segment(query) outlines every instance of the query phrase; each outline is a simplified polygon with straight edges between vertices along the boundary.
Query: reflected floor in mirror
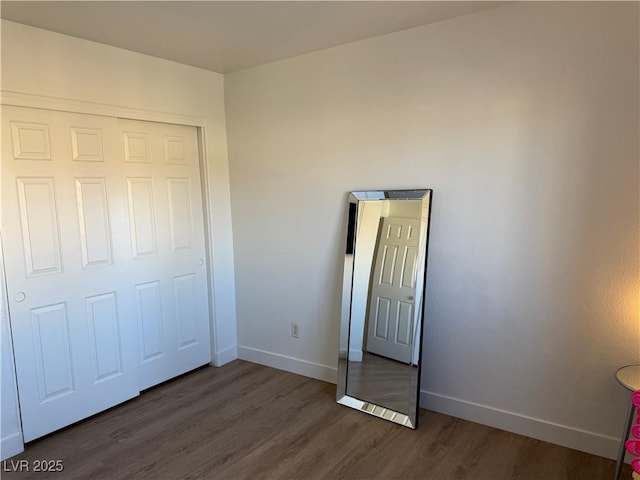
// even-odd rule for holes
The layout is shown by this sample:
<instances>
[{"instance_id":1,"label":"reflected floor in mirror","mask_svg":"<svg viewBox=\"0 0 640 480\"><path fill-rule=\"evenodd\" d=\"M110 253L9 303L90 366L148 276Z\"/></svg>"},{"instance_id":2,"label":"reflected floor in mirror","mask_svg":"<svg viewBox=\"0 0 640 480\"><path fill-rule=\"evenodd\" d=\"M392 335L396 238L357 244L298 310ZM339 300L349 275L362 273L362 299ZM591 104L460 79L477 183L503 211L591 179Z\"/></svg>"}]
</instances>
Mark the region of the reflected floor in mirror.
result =
<instances>
[{"instance_id":1,"label":"reflected floor in mirror","mask_svg":"<svg viewBox=\"0 0 640 480\"><path fill-rule=\"evenodd\" d=\"M365 352L361 362L348 361L347 378L347 395L397 411L405 414L409 414L411 394L410 389L412 375L417 375L417 368L391 359Z\"/></svg>"}]
</instances>

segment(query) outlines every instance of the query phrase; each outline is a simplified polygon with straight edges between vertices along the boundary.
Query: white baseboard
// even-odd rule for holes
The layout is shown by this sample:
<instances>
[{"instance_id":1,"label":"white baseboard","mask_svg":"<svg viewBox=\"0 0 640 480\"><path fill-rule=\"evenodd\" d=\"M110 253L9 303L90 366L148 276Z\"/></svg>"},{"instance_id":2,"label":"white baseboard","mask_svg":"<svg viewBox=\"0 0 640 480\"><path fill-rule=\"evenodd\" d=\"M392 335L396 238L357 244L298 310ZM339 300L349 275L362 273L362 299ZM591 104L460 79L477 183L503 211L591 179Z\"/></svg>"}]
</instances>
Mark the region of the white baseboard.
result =
<instances>
[{"instance_id":1,"label":"white baseboard","mask_svg":"<svg viewBox=\"0 0 640 480\"><path fill-rule=\"evenodd\" d=\"M5 460L24 451L24 447L23 438L21 432L17 432L1 439L0 440L0 460Z\"/></svg>"},{"instance_id":2,"label":"white baseboard","mask_svg":"<svg viewBox=\"0 0 640 480\"><path fill-rule=\"evenodd\" d=\"M363 356L363 351L361 350L356 350L350 349L349 352L349 356L348 358L350 362L362 362Z\"/></svg>"},{"instance_id":3,"label":"white baseboard","mask_svg":"<svg viewBox=\"0 0 640 480\"><path fill-rule=\"evenodd\" d=\"M244 346L238 346L238 356L240 359L286 371L332 383L336 383L337 368L332 367L296 358Z\"/></svg>"},{"instance_id":4,"label":"white baseboard","mask_svg":"<svg viewBox=\"0 0 640 480\"><path fill-rule=\"evenodd\" d=\"M581 429L492 407L422 390L420 394L420 406L426 409L540 440L611 459L616 458L621 439ZM332 367L245 346L238 346L238 355L240 359L333 383L336 382L337 370Z\"/></svg>"},{"instance_id":5,"label":"white baseboard","mask_svg":"<svg viewBox=\"0 0 640 480\"><path fill-rule=\"evenodd\" d=\"M234 360L238 359L238 350L236 345L214 353L213 364L214 366L219 367L224 365Z\"/></svg>"},{"instance_id":6,"label":"white baseboard","mask_svg":"<svg viewBox=\"0 0 640 480\"><path fill-rule=\"evenodd\" d=\"M532 417L426 391L422 390L420 394L420 406L423 408L514 433L611 459L616 459L620 443L620 439Z\"/></svg>"}]
</instances>

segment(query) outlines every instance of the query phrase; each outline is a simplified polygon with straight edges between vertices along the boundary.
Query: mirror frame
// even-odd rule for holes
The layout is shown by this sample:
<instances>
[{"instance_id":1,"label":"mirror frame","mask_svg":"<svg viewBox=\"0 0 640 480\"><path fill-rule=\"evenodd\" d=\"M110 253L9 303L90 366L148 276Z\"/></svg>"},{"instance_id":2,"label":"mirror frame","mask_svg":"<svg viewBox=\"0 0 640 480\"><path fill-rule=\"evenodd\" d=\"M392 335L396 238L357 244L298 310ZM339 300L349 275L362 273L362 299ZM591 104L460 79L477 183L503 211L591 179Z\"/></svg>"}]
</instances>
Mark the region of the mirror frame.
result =
<instances>
[{"instance_id":1,"label":"mirror frame","mask_svg":"<svg viewBox=\"0 0 640 480\"><path fill-rule=\"evenodd\" d=\"M415 189L413 190L389 190L351 191L348 196L347 236L344 263L339 355L338 362L336 399L338 403L413 429L417 428L418 421L422 349L422 333L424 325L424 303L426 291L426 278L432 195L433 189ZM358 229L358 214L361 202L370 201L393 200L420 200L427 203L426 218L421 217L425 222L425 232L418 247L424 252L424 262L418 263L416 271L416 280L422 277L422 288L416 292L417 324L413 341L418 341L418 362L416 374L412 375L410 388L407 393L412 394L408 415L366 400L353 397L347 394L348 359L352 308L352 293L355 258L355 246Z\"/></svg>"}]
</instances>

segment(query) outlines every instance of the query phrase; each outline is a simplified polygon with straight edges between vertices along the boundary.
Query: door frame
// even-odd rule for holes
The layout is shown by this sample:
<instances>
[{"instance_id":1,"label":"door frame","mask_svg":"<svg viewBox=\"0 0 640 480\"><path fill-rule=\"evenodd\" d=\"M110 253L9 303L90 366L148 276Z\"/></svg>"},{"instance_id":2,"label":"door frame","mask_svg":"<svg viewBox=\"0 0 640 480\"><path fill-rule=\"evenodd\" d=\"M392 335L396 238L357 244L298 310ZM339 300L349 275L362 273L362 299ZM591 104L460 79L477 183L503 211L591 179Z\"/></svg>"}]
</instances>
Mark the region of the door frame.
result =
<instances>
[{"instance_id":1,"label":"door frame","mask_svg":"<svg viewBox=\"0 0 640 480\"><path fill-rule=\"evenodd\" d=\"M208 315L210 327L210 348L211 354L210 365L219 366L225 363L223 359L219 359L215 347L215 340L217 336L217 325L215 315L213 252L213 234L210 218L211 210L210 206L211 190L208 180L210 174L207 159L206 131L207 127L205 118L167 112L133 108L71 99L54 97L4 90L0 90L0 105L13 106L103 116L107 117L182 125L196 128L197 134L201 187L200 193L203 205L203 219L205 242L207 291L208 295ZM13 342L10 326L10 313L7 308L10 340L11 346L11 357L13 358ZM4 290L0 295L4 296L3 301L8 307L8 299ZM2 274L6 276L6 269L3 261L2 268ZM0 235L0 248L2 248L2 239Z\"/></svg>"}]
</instances>

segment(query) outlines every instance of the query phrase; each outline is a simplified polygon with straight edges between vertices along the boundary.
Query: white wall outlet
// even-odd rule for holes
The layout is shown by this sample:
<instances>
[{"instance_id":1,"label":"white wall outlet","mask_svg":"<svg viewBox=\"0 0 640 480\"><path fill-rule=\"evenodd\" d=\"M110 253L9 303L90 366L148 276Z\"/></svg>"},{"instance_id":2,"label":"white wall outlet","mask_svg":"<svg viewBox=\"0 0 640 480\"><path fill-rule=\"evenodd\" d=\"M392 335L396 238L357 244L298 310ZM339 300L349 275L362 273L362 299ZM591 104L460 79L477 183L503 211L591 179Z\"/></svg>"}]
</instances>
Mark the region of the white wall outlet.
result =
<instances>
[{"instance_id":1,"label":"white wall outlet","mask_svg":"<svg viewBox=\"0 0 640 480\"><path fill-rule=\"evenodd\" d=\"M300 338L300 331L299 324L296 322L292 322L291 325L291 336L295 338Z\"/></svg>"}]
</instances>

